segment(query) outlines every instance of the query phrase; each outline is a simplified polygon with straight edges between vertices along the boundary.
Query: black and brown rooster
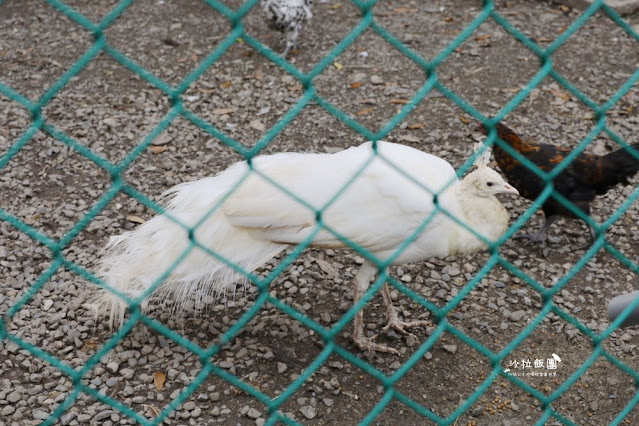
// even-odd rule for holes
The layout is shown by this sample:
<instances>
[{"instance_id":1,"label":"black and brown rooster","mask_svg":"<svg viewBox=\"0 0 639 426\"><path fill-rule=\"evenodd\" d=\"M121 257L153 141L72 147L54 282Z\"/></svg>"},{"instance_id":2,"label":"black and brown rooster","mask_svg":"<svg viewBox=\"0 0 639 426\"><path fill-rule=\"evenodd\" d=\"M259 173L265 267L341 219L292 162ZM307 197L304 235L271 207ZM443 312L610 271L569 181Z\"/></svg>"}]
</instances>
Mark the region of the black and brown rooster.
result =
<instances>
[{"instance_id":1,"label":"black and brown rooster","mask_svg":"<svg viewBox=\"0 0 639 426\"><path fill-rule=\"evenodd\" d=\"M639 160L623 148L604 156L600 156L583 153L576 157L554 180L555 189L587 214L590 214L590 204L596 196L604 194L618 183L627 184L629 179L639 171ZM514 131L499 122L496 126L498 137L545 172L550 172L570 154L571 149L547 144L542 144L523 141ZM525 166L515 159L495 142L493 150L497 163L509 182L526 198L533 201L541 194L545 187L543 180ZM575 218L574 214L555 198L549 197L541 207L547 220L536 234L528 234L519 236L537 242L544 242L547 229L560 216ZM594 230L590 227L590 240L584 247L590 246L595 239ZM477 129L487 136L489 130L481 123ZM639 143L630 146L639 152Z\"/></svg>"}]
</instances>

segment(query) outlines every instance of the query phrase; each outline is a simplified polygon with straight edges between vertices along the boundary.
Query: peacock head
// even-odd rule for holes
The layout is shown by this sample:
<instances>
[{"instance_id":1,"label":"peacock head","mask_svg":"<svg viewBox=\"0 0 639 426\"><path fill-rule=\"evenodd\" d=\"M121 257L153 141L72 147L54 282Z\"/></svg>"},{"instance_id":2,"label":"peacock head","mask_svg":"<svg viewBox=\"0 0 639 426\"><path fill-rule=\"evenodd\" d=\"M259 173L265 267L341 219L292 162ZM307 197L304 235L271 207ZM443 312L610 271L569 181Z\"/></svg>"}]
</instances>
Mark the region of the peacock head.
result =
<instances>
[{"instance_id":1,"label":"peacock head","mask_svg":"<svg viewBox=\"0 0 639 426\"><path fill-rule=\"evenodd\" d=\"M480 166L474 171L468 174L463 180L465 187L471 190L475 195L485 197L492 196L501 193L519 195L518 190L506 182L499 173L486 166Z\"/></svg>"},{"instance_id":2,"label":"peacock head","mask_svg":"<svg viewBox=\"0 0 639 426\"><path fill-rule=\"evenodd\" d=\"M476 144L474 148L475 152L478 152L477 158L474 163L477 169L466 176L463 181L465 187L478 196L486 197L501 193L519 195L518 190L506 182L499 173L488 167L491 151L489 147L483 147L482 144Z\"/></svg>"}]
</instances>

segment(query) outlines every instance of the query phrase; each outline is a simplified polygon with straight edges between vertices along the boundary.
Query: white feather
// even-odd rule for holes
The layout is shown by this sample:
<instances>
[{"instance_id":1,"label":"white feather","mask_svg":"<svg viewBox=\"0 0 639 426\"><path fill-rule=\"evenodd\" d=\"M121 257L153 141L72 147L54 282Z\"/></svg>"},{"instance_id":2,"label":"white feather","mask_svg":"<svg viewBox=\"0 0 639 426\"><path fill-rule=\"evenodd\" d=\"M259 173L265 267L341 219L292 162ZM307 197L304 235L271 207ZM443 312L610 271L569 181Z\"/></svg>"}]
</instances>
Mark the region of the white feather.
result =
<instances>
[{"instance_id":1,"label":"white feather","mask_svg":"<svg viewBox=\"0 0 639 426\"><path fill-rule=\"evenodd\" d=\"M491 147L485 147L484 151L479 154L474 163L475 166L480 167L487 167L490 161L491 151ZM479 142L474 144L474 153L480 152L484 144Z\"/></svg>"},{"instance_id":2,"label":"white feather","mask_svg":"<svg viewBox=\"0 0 639 426\"><path fill-rule=\"evenodd\" d=\"M305 241L317 227L316 212L322 208L321 219L323 224L383 260L387 259L422 223L435 209L433 194L441 192L437 198L440 206L487 238L494 240L507 228L508 215L502 205L480 185L485 177L504 182L497 173L487 168L478 169L459 182L452 166L444 160L406 146L385 142L378 142L376 156L371 142L333 154L286 153L257 157L252 162L258 173L250 171L246 162L237 163L215 176L181 184L167 191L166 213L189 227L199 224L193 232L196 241L250 273L289 246ZM159 215L133 230L111 239L99 267L99 275L112 287L132 297L139 297L189 248L188 232L164 215ZM174 300L179 308L192 297L198 304L206 296L216 296L234 287L242 275L198 248L193 248L154 293ZM395 263L413 262L432 257L479 250L484 245L473 235L441 212L436 214L415 241L395 259ZM101 310L110 312L111 321L122 322L126 304L111 292L103 291L100 297ZM326 229L321 229L313 239L313 245L323 247L344 247L340 239ZM264 175L304 201L306 206L260 175Z\"/></svg>"}]
</instances>

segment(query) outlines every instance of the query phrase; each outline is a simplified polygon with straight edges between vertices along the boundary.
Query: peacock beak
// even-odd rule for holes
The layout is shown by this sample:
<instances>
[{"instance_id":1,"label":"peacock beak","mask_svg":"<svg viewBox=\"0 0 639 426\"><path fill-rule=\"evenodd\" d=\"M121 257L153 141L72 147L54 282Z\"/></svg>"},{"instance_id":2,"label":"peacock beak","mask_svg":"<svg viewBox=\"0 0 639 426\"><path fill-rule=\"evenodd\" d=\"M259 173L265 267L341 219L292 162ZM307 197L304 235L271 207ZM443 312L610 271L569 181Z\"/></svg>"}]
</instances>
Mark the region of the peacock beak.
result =
<instances>
[{"instance_id":1,"label":"peacock beak","mask_svg":"<svg viewBox=\"0 0 639 426\"><path fill-rule=\"evenodd\" d=\"M505 183L503 187L504 189L500 192L504 193L516 195L519 195L519 191L508 183Z\"/></svg>"}]
</instances>

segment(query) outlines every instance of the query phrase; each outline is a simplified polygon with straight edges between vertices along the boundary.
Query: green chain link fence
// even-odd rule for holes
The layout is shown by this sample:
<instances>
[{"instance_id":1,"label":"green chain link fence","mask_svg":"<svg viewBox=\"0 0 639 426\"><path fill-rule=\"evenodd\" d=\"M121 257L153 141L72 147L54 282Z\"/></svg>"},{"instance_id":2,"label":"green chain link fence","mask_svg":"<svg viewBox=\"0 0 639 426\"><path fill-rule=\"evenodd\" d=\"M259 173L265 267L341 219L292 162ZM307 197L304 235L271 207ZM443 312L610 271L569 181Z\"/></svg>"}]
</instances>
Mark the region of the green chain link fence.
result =
<instances>
[{"instance_id":1,"label":"green chain link fence","mask_svg":"<svg viewBox=\"0 0 639 426\"><path fill-rule=\"evenodd\" d=\"M261 402L268 410L268 423L298 424L279 409L332 354L337 354L377 379L384 386L383 396L364 418L361 424L371 424L390 402L397 400L433 422L444 425L451 424L481 397L500 375L538 400L542 411L538 425L552 418L565 424L573 423L551 406L600 356L632 377L639 388L639 373L604 349L601 345L639 303L635 302L602 333L596 333L556 305L552 299L603 247L636 275L639 271L636 260L629 259L606 241L603 234L639 196L639 187L635 189L616 212L601 224L597 224L553 189L553 180L602 131L624 148L628 146L606 123L606 114L639 80L639 68L606 103L597 103L565 79L553 66L552 54L596 13L601 10L633 39L639 42L639 36L618 14L601 0L594 1L570 26L545 49L526 37L497 12L493 0L485 0L482 12L431 62L424 59L375 22L372 9L378 1L350 0L361 12L361 21L308 73L304 73L244 31L242 20L260 0L248 0L235 11L216 0L202 0L230 21L231 31L176 88L171 86L109 44L104 32L134 1L121 0L97 25L61 0L45 0L94 36L93 44L35 103L5 84L0 83L0 93L25 107L31 113L31 125L0 159L0 170L41 130L91 160L110 174L113 184L62 239L53 240L1 208L0 218L49 249L54 257L51 265L27 290L0 320L0 336L57 368L73 382L74 389L42 424L54 424L83 392L143 424L158 424L187 399L210 374L217 375ZM248 273L202 245L192 237L189 248L146 293L136 300L119 293L130 305L131 314L122 327L81 367L73 368L55 356L7 331L6 324L47 282L59 269L65 268L100 286L108 287L88 271L64 257L62 251L121 191L158 212L163 209L123 181L122 174L177 117L181 116L231 147L249 161L264 148L312 101L370 141L382 140L433 90L439 91L473 117L490 127L514 110L545 77L552 77L594 112L596 124L591 131L562 163L549 173L542 171L496 137L493 126L487 140L488 146L496 143L544 180L547 186L540 196L498 242L488 242L490 256L486 264L447 305L441 308L426 300L386 273L384 269L420 232L437 212L448 214L439 207L388 261L382 263L370 253L328 228L321 220L322 209L316 212L318 223L316 230L326 229L379 267L382 272L363 297L329 330L269 294L268 285L310 244L314 234L296 248L264 279ZM102 51L161 91L170 99L171 108L155 128L118 164L113 164L47 122L42 115L43 108ZM300 81L304 91L299 101L249 150L185 107L180 97L239 38ZM205 349L141 313L139 302L150 293L195 246L245 274L260 290L254 304L212 347ZM371 29L423 70L426 80L409 102L378 132L373 133L315 92L313 81L365 31ZM197 355L203 368L193 381L151 421L129 407L83 383L83 377L139 322L143 323ZM437 78L437 67L484 22L491 18L539 57L540 70L493 118L487 118L458 96ZM267 302L315 332L325 343L324 349L280 395L273 399L210 361L222 347L236 337ZM334 338L378 291L385 281L431 312L436 319L436 330L393 375L388 376L335 343ZM565 276L548 289L499 254L499 247L529 220L548 197L554 197L595 228L597 237L593 245ZM500 352L495 353L448 322L446 317L495 265L500 265L541 294L544 304L540 313ZM490 360L493 370L455 411L444 419L398 390L395 385L445 333L450 333ZM504 373L501 362L526 339L549 313L554 313L575 327L590 339L593 349L586 361L552 393L545 395L518 378ZM619 425L639 401L638 391L611 423ZM365 164L324 208L332 204L364 168ZM461 177L472 165L474 156L457 171ZM289 193L291 197L312 209L305 201ZM251 168L247 173L260 173ZM628 152L638 158L637 152Z\"/></svg>"}]
</instances>

